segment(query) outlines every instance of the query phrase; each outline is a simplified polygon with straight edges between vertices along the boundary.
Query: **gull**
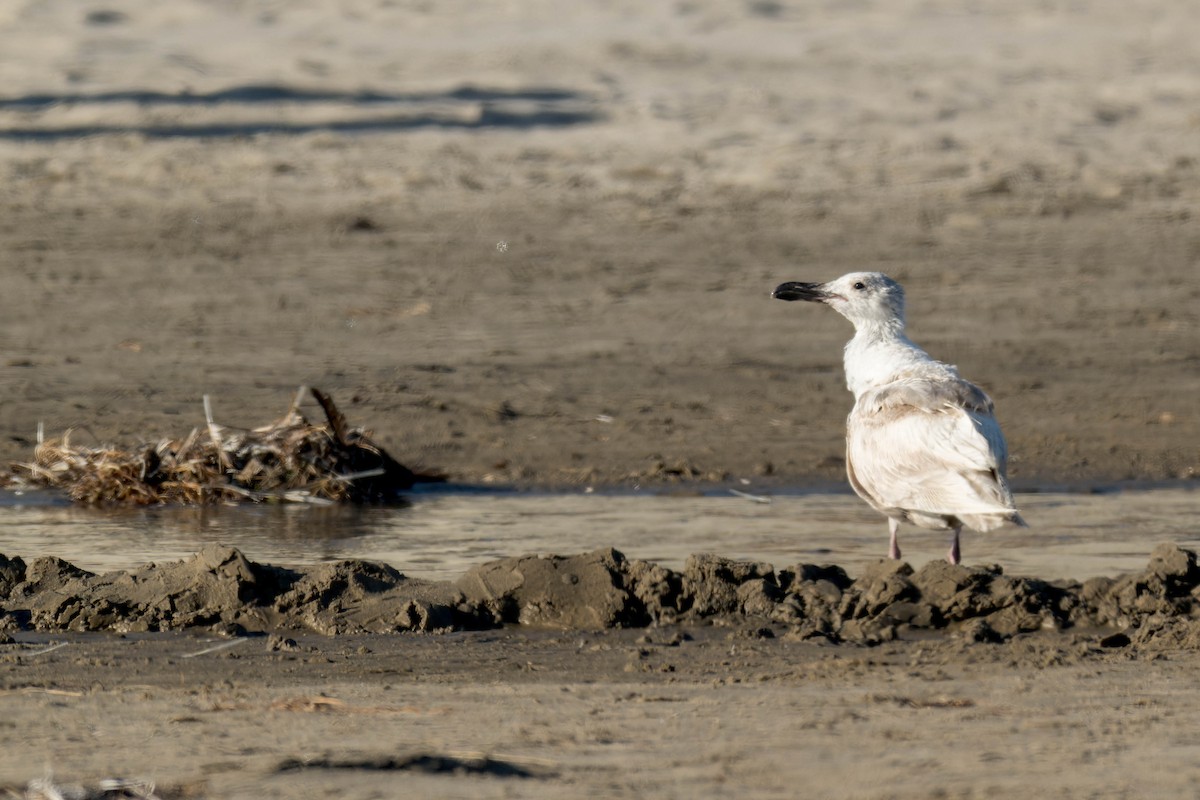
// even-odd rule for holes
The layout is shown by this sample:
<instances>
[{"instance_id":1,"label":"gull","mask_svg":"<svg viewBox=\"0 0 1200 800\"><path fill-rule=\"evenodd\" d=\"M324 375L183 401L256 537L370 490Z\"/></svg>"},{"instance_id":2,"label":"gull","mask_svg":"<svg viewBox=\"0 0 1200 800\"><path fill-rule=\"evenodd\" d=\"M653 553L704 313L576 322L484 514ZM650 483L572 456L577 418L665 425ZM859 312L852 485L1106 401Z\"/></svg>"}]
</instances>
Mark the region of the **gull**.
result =
<instances>
[{"instance_id":1,"label":"gull","mask_svg":"<svg viewBox=\"0 0 1200 800\"><path fill-rule=\"evenodd\" d=\"M889 558L900 559L898 534L901 521L929 529L954 531L947 559L952 565L961 562L960 531L965 526L985 533L1007 523L1027 527L1017 510L1006 476L1007 447L988 394L959 375L956 367L935 360L905 335L904 290L898 282L879 272L855 272L826 283L784 282L771 295L786 302L800 300L824 303L852 322L856 332L844 349L846 384L856 401L847 419L847 475L852 488L869 505L888 518L890 538Z\"/></svg>"}]
</instances>

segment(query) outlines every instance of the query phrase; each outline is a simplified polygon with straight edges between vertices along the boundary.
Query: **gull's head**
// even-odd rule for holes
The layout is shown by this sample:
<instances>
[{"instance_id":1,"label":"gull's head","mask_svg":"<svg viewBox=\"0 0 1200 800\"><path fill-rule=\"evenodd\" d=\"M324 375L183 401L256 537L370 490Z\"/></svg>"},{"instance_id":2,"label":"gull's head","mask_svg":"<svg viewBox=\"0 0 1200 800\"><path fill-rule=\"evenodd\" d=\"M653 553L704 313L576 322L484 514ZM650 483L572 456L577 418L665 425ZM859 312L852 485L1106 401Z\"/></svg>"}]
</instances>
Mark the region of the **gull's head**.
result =
<instances>
[{"instance_id":1,"label":"gull's head","mask_svg":"<svg viewBox=\"0 0 1200 800\"><path fill-rule=\"evenodd\" d=\"M772 293L773 298L789 301L801 300L825 303L852 322L857 327L877 325L904 328L904 291L900 284L886 275L876 272L854 272L826 283L787 282L779 285Z\"/></svg>"}]
</instances>

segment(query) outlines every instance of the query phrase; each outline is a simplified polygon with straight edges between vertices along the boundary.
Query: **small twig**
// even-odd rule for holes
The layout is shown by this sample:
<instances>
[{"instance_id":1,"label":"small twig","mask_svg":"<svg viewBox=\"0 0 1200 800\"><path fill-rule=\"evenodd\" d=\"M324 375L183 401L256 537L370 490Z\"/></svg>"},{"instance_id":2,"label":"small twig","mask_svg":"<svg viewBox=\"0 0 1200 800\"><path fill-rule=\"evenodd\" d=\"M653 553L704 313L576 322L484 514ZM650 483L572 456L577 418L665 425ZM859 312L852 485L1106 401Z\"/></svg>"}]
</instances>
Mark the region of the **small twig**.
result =
<instances>
[{"instance_id":1,"label":"small twig","mask_svg":"<svg viewBox=\"0 0 1200 800\"><path fill-rule=\"evenodd\" d=\"M209 395L205 394L203 397L203 405L208 428L222 472L224 472L230 468L225 454L221 444L219 432L214 420Z\"/></svg>"},{"instance_id":2,"label":"small twig","mask_svg":"<svg viewBox=\"0 0 1200 800\"><path fill-rule=\"evenodd\" d=\"M330 499L314 495L304 490L291 490L278 495L279 498L289 502L313 505L318 506L329 506L336 505L335 501Z\"/></svg>"},{"instance_id":3,"label":"small twig","mask_svg":"<svg viewBox=\"0 0 1200 800\"><path fill-rule=\"evenodd\" d=\"M300 385L290 407L287 415L284 419L289 419L297 415L300 413L299 409L308 390L306 386Z\"/></svg>"},{"instance_id":4,"label":"small twig","mask_svg":"<svg viewBox=\"0 0 1200 800\"><path fill-rule=\"evenodd\" d=\"M731 488L727 491L734 495L760 504L772 504L772 498L765 496L752 494Z\"/></svg>"},{"instance_id":5,"label":"small twig","mask_svg":"<svg viewBox=\"0 0 1200 800\"><path fill-rule=\"evenodd\" d=\"M330 480L345 482L352 482L364 478L381 476L386 474L386 470L382 468L376 468L372 469L346 474L336 474L328 476Z\"/></svg>"},{"instance_id":6,"label":"small twig","mask_svg":"<svg viewBox=\"0 0 1200 800\"><path fill-rule=\"evenodd\" d=\"M191 658L225 650L249 641L249 637L241 637L195 652L183 655L182 658Z\"/></svg>"},{"instance_id":7,"label":"small twig","mask_svg":"<svg viewBox=\"0 0 1200 800\"><path fill-rule=\"evenodd\" d=\"M258 503L268 499L273 495L266 493L253 491L233 484L223 483L212 484L202 487L204 491L219 492L226 492L253 500Z\"/></svg>"},{"instance_id":8,"label":"small twig","mask_svg":"<svg viewBox=\"0 0 1200 800\"><path fill-rule=\"evenodd\" d=\"M108 778L100 781L98 786L101 791L107 793L119 792L118 797L129 796L143 800L158 800L159 796L155 793L156 785L154 781L133 779L115 778Z\"/></svg>"},{"instance_id":9,"label":"small twig","mask_svg":"<svg viewBox=\"0 0 1200 800\"><path fill-rule=\"evenodd\" d=\"M313 389L312 393L314 397L321 406L328 420L332 434L340 446L345 447L350 445L346 421L342 413L338 410L331 397L317 389Z\"/></svg>"},{"instance_id":10,"label":"small twig","mask_svg":"<svg viewBox=\"0 0 1200 800\"><path fill-rule=\"evenodd\" d=\"M62 643L55 644L41 650L21 654L27 656L38 656L46 654L68 646L70 642L60 642Z\"/></svg>"},{"instance_id":11,"label":"small twig","mask_svg":"<svg viewBox=\"0 0 1200 800\"><path fill-rule=\"evenodd\" d=\"M72 697L80 697L85 696L83 692L79 691L52 689L37 687L24 687L20 689L0 690L0 694L5 696L15 694L28 695L43 694L55 696Z\"/></svg>"}]
</instances>

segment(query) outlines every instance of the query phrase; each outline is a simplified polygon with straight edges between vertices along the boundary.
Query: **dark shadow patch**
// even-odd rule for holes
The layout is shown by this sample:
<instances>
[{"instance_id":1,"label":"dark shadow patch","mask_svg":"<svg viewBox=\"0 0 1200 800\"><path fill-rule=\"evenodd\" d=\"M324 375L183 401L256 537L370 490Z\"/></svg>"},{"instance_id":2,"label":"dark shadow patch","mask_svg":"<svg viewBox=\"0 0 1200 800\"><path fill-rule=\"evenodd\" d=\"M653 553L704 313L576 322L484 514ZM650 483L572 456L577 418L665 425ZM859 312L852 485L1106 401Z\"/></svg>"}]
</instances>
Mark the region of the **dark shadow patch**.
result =
<instances>
[{"instance_id":1,"label":"dark shadow patch","mask_svg":"<svg viewBox=\"0 0 1200 800\"><path fill-rule=\"evenodd\" d=\"M589 95L569 90L550 88L533 88L509 90L479 88L468 85L444 92L385 93L372 91L346 92L301 89L272 84L251 84L198 95L190 92L171 93L137 90L126 90L94 93L34 94L0 99L0 109L39 109L61 104L76 105L99 105L131 102L144 106L174 105L193 106L212 106L224 104L337 103L356 105L445 103L450 102L511 102L558 103L590 100Z\"/></svg>"},{"instance_id":2,"label":"dark shadow patch","mask_svg":"<svg viewBox=\"0 0 1200 800\"><path fill-rule=\"evenodd\" d=\"M422 116L403 116L332 122L294 124L259 122L232 124L220 123L179 126L141 126L101 125L54 128L0 129L0 139L15 141L57 141L67 139L110 135L139 134L148 138L232 138L262 135L303 135L316 132L357 133L374 133L397 132L426 128L469 129L503 128L521 130L539 127L567 127L595 122L602 118L593 112L567 112L551 111L511 112L486 109L477 119L467 120L432 115Z\"/></svg>"},{"instance_id":3,"label":"dark shadow patch","mask_svg":"<svg viewBox=\"0 0 1200 800\"><path fill-rule=\"evenodd\" d=\"M427 128L462 129L564 127L593 123L603 118L593 107L596 99L588 94L564 89L536 87L508 90L464 86L444 92L385 93L372 91L350 92L311 90L271 84L254 84L200 94L127 90L93 93L32 94L0 99L0 110L39 111L61 105L93 106L132 103L142 107L180 107L261 106L265 111L276 105L330 104L359 109L393 106L405 113L317 122L282 122L271 119L231 122L216 121L166 125L104 124L74 126L14 127L0 129L0 139L19 141L53 141L72 138L135 133L151 138L230 138L265 134L300 135L321 131L345 133L397 132ZM479 112L463 114L464 108Z\"/></svg>"},{"instance_id":4,"label":"dark shadow patch","mask_svg":"<svg viewBox=\"0 0 1200 800\"><path fill-rule=\"evenodd\" d=\"M384 756L353 758L340 758L324 757L305 759L286 759L276 766L276 772L283 773L317 769L331 770L399 771L462 776L486 776L508 778L548 778L553 773L535 769L508 761L484 756L460 756L417 753L405 756Z\"/></svg>"},{"instance_id":5,"label":"dark shadow patch","mask_svg":"<svg viewBox=\"0 0 1200 800\"><path fill-rule=\"evenodd\" d=\"M122 24L128 21L127 15L119 11L104 9L89 11L85 18L85 23L92 26L109 26Z\"/></svg>"}]
</instances>

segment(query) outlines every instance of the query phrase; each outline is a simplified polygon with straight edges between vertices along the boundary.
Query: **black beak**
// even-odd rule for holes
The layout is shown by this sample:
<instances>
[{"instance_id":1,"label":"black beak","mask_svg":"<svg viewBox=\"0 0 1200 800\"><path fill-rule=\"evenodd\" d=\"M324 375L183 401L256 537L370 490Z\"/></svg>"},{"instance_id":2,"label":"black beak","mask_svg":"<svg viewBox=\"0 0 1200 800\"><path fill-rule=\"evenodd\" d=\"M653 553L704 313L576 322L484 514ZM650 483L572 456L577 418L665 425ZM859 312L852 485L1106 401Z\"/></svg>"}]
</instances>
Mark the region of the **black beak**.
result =
<instances>
[{"instance_id":1,"label":"black beak","mask_svg":"<svg viewBox=\"0 0 1200 800\"><path fill-rule=\"evenodd\" d=\"M772 298L788 301L795 301L799 300L819 302L823 302L829 298L830 294L822 289L822 284L799 282L785 282L776 287L772 294Z\"/></svg>"}]
</instances>

